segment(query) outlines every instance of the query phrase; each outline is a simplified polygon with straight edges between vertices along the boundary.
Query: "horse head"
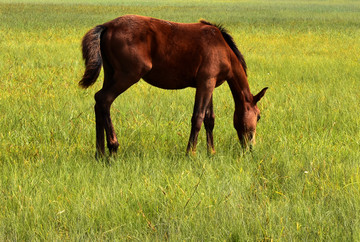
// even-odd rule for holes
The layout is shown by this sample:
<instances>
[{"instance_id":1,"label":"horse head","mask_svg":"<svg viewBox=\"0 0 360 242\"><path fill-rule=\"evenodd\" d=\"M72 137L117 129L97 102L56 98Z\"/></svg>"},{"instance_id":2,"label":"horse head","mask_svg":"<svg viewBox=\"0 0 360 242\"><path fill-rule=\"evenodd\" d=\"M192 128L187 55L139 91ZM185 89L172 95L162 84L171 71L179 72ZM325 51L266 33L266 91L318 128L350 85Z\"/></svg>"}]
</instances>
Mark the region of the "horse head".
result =
<instances>
[{"instance_id":1,"label":"horse head","mask_svg":"<svg viewBox=\"0 0 360 242\"><path fill-rule=\"evenodd\" d=\"M256 128L257 124L260 119L260 111L257 104L260 100L265 94L267 87L263 89L258 93L254 96L250 94L247 98L246 95L242 95L242 105L238 105L235 109L234 118L234 125L238 135L241 144L244 149L249 145L250 149L255 143Z\"/></svg>"}]
</instances>

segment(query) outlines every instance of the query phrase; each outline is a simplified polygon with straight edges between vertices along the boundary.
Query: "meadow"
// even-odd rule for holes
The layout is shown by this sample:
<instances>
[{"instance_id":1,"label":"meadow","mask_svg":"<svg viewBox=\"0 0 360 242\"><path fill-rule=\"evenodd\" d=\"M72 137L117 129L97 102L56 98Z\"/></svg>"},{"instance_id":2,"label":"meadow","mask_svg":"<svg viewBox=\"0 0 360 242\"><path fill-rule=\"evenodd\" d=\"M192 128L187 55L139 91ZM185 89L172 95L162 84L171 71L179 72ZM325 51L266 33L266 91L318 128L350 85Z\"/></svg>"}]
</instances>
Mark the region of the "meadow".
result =
<instances>
[{"instance_id":1,"label":"meadow","mask_svg":"<svg viewBox=\"0 0 360 242\"><path fill-rule=\"evenodd\" d=\"M113 0L70 0L49 2L44 0L0 0L0 241L104 240L243 241L360 241L360 2L337 0L326 1L264 0L221 1L137 0L133 1ZM267 85L269 90L259 104L262 116L257 129L257 143L252 152L242 150L233 125L234 104L229 87L226 83L214 91L214 108L216 116L214 135L216 155L207 156L204 127L200 132L197 156L187 157L184 152L188 141L195 89L168 91L155 88L141 81L117 98L112 107L112 117L120 145L117 157L95 160L95 124L93 94L102 87L102 74L94 86L85 90L78 87L84 68L80 48L81 38L90 28L124 14L137 14L181 22L196 22L201 18L224 25L228 29L247 61L250 87L254 94Z\"/></svg>"}]
</instances>

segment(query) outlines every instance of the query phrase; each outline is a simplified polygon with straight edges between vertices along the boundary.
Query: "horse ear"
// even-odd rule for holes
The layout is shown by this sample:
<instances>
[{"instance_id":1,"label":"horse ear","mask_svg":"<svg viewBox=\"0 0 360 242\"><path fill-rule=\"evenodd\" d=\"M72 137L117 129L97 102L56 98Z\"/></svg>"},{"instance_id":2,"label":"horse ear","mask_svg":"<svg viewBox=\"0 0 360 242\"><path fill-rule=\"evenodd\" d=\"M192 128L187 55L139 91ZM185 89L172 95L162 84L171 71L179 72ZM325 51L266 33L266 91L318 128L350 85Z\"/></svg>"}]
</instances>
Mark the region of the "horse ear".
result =
<instances>
[{"instance_id":1,"label":"horse ear","mask_svg":"<svg viewBox=\"0 0 360 242\"><path fill-rule=\"evenodd\" d=\"M265 88L261 90L258 94L255 95L253 99L255 105L259 100L260 102L260 100L265 94L268 88L269 87L265 87Z\"/></svg>"}]
</instances>

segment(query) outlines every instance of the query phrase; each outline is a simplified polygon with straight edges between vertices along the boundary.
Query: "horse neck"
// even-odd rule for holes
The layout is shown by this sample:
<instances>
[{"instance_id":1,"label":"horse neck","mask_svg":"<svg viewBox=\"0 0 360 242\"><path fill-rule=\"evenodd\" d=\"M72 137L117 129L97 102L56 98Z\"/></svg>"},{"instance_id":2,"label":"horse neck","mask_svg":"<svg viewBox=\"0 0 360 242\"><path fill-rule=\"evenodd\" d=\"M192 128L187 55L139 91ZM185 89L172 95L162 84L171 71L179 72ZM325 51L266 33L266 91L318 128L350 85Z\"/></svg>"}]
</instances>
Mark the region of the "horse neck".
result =
<instances>
[{"instance_id":1,"label":"horse neck","mask_svg":"<svg viewBox=\"0 0 360 242\"><path fill-rule=\"evenodd\" d=\"M243 70L241 66L234 70L233 73L233 77L228 80L227 81L231 90L235 104L235 109L240 109L245 106L245 102L251 102L253 97L252 96L245 71Z\"/></svg>"}]
</instances>

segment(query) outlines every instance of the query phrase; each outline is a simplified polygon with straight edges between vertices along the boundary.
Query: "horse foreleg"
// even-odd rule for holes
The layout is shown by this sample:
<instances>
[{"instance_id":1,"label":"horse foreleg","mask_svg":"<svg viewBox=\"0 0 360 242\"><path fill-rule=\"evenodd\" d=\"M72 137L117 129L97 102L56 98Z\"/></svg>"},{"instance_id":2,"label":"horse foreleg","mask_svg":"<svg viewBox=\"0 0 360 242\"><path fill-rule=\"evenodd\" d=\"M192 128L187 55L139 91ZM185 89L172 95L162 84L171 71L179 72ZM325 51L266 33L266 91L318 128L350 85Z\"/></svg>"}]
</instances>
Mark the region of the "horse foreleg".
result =
<instances>
[{"instance_id":1,"label":"horse foreleg","mask_svg":"<svg viewBox=\"0 0 360 242\"><path fill-rule=\"evenodd\" d=\"M206 130L207 142L207 149L209 154L214 154L215 152L213 138L213 131L215 120L215 115L213 109L212 95L211 98L205 113L204 121L204 125Z\"/></svg>"},{"instance_id":2,"label":"horse foreleg","mask_svg":"<svg viewBox=\"0 0 360 242\"><path fill-rule=\"evenodd\" d=\"M200 129L205 117L205 112L210 102L212 96L212 92L215 86L215 84L210 86L211 82L209 81L208 85L204 85L203 87L198 87L196 91L194 108L192 117L191 122L191 131L189 140L187 148L187 153L192 152L194 155L196 151L197 140Z\"/></svg>"},{"instance_id":3,"label":"horse foreleg","mask_svg":"<svg viewBox=\"0 0 360 242\"><path fill-rule=\"evenodd\" d=\"M192 152L192 154L195 154L196 150L197 140L199 132L201 128L201 125L203 121L204 117L204 112L194 110L194 112L191 120L191 124L192 124L190 136L187 148L187 153Z\"/></svg>"}]
</instances>

